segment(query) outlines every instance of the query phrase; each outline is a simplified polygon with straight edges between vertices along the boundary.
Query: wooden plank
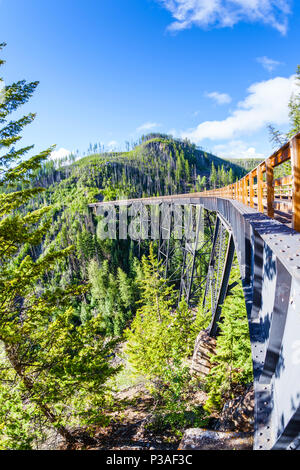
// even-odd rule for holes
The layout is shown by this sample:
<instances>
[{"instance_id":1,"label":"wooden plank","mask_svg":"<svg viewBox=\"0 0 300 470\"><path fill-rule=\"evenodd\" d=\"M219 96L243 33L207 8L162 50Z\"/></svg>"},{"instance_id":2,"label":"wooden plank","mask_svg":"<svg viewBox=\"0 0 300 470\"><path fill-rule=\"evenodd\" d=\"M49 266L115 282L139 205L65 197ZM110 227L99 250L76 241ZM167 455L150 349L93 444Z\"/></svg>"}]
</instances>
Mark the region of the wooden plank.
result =
<instances>
[{"instance_id":1,"label":"wooden plank","mask_svg":"<svg viewBox=\"0 0 300 470\"><path fill-rule=\"evenodd\" d=\"M249 197L250 201L249 203L252 208L254 207L254 176L252 171L249 176Z\"/></svg>"},{"instance_id":2,"label":"wooden plank","mask_svg":"<svg viewBox=\"0 0 300 470\"><path fill-rule=\"evenodd\" d=\"M242 200L243 204L246 204L247 203L246 192L246 177L244 177L242 181Z\"/></svg>"},{"instance_id":3,"label":"wooden plank","mask_svg":"<svg viewBox=\"0 0 300 470\"><path fill-rule=\"evenodd\" d=\"M264 212L263 201L263 175L261 166L257 167L257 189L258 207L258 211L263 213Z\"/></svg>"},{"instance_id":4,"label":"wooden plank","mask_svg":"<svg viewBox=\"0 0 300 470\"><path fill-rule=\"evenodd\" d=\"M273 183L275 187L276 186L283 186L292 185L292 181L293 179L292 175L288 175L280 178L275 179Z\"/></svg>"},{"instance_id":5,"label":"wooden plank","mask_svg":"<svg viewBox=\"0 0 300 470\"><path fill-rule=\"evenodd\" d=\"M290 142L291 154L292 178L293 176L292 183L292 193L293 215L292 226L296 231L300 232L300 137L298 134L298 137L294 137Z\"/></svg>"},{"instance_id":6,"label":"wooden plank","mask_svg":"<svg viewBox=\"0 0 300 470\"><path fill-rule=\"evenodd\" d=\"M273 168L269 159L266 162L266 174L267 194L267 215L272 218L274 218L274 208L273 204L274 200L274 185L273 187L274 172Z\"/></svg>"},{"instance_id":7,"label":"wooden plank","mask_svg":"<svg viewBox=\"0 0 300 470\"><path fill-rule=\"evenodd\" d=\"M276 153L270 157L269 157L271 164L271 165L273 168L278 166L287 161L290 160L291 156L290 148L288 144L287 144Z\"/></svg>"},{"instance_id":8,"label":"wooden plank","mask_svg":"<svg viewBox=\"0 0 300 470\"><path fill-rule=\"evenodd\" d=\"M245 204L248 205L248 176L247 176L243 179L245 179L244 187L245 193Z\"/></svg>"}]
</instances>

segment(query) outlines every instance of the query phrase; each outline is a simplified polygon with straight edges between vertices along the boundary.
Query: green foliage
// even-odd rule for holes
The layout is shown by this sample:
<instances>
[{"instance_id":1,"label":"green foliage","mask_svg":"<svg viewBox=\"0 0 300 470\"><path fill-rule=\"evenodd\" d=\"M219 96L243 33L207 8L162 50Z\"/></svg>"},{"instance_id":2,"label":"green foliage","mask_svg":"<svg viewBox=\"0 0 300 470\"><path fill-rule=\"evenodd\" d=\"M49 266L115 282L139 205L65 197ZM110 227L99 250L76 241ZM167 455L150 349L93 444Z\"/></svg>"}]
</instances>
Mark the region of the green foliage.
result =
<instances>
[{"instance_id":1,"label":"green foliage","mask_svg":"<svg viewBox=\"0 0 300 470\"><path fill-rule=\"evenodd\" d=\"M186 406L186 408L181 410L162 413L155 413L154 417L147 427L149 429L154 433L165 433L170 432L176 436L180 439L182 438L185 429L192 428L204 428L208 427L209 422L209 418L201 406L189 407Z\"/></svg>"},{"instance_id":2,"label":"green foliage","mask_svg":"<svg viewBox=\"0 0 300 470\"><path fill-rule=\"evenodd\" d=\"M265 158L242 158L244 159L238 158L234 158L227 160L229 161L243 168L244 168L247 173L249 172L258 166L264 159ZM233 181L234 183L236 179L235 175L234 174Z\"/></svg>"},{"instance_id":3,"label":"green foliage","mask_svg":"<svg viewBox=\"0 0 300 470\"><path fill-rule=\"evenodd\" d=\"M270 141L275 149L277 149L283 146L284 145L286 140L284 136L270 124L268 127Z\"/></svg>"},{"instance_id":4,"label":"green foliage","mask_svg":"<svg viewBox=\"0 0 300 470\"><path fill-rule=\"evenodd\" d=\"M168 286L161 276L162 269L154 255L152 246L151 248L149 258L143 257L142 262L143 278L140 282L141 292L141 306L138 310L130 328L126 330L127 345L126 350L130 363L138 375L143 375L151 382L169 383L169 376L170 372L180 360L188 355L192 351L195 335L193 318L184 301L181 301L180 306L176 309L176 295L173 286Z\"/></svg>"},{"instance_id":5,"label":"green foliage","mask_svg":"<svg viewBox=\"0 0 300 470\"><path fill-rule=\"evenodd\" d=\"M96 260L92 260L89 265L88 272L91 285L91 297L92 315L101 317L101 326L107 336L121 336L124 329L128 322L132 317L135 311L135 305L136 295L133 282L120 267L117 270L117 276L110 272L109 262L105 260L100 267Z\"/></svg>"},{"instance_id":6,"label":"green foliage","mask_svg":"<svg viewBox=\"0 0 300 470\"><path fill-rule=\"evenodd\" d=\"M300 89L297 93L293 93L288 104L289 108L290 130L285 134L274 128L272 125L268 125L268 128L271 142L276 149L278 149L284 145L288 141L297 134L300 134ZM296 72L296 87L300 88L300 65L298 65ZM280 177L290 173L289 171L288 173L276 175L276 177Z\"/></svg>"},{"instance_id":7,"label":"green foliage","mask_svg":"<svg viewBox=\"0 0 300 470\"><path fill-rule=\"evenodd\" d=\"M197 312L196 323L199 332L200 331L204 330L210 325L211 319L211 309L210 311L209 306L206 302L206 308L203 308L203 295L199 303L199 307Z\"/></svg>"},{"instance_id":8,"label":"green foliage","mask_svg":"<svg viewBox=\"0 0 300 470\"><path fill-rule=\"evenodd\" d=\"M172 421L184 416L189 383L185 359L192 351L198 326L183 300L178 308L175 291L157 273L157 262L151 250L148 261L144 256L142 265L135 259L139 255L148 255L148 242L138 245L128 240L100 240L97 236L98 217L88 209L88 204L100 200L170 194L207 189L212 185L224 185L245 173L241 167L205 152L189 142L158 134L143 137L140 143L127 152L102 153L98 146L90 146L91 156L75 161L75 155L59 164L46 160L53 148L26 159L33 146L16 149L22 130L35 119L34 113L8 123L7 118L31 97L38 83L21 81L4 88L0 103L0 145L2 152L0 159L0 339L3 343L0 376L0 402L3 406L0 415L0 445L4 448L30 448L41 435L46 422L56 428L70 443L73 439L69 427L105 423L105 408L110 399L110 384L116 371L108 363L116 345L112 338L120 337L127 326L128 354L136 375L144 375L149 381L160 405L158 409L173 412ZM182 260L176 251L171 263L174 272ZM216 180L211 182L209 169L213 165ZM135 318L136 306L139 301L139 309Z\"/></svg>"},{"instance_id":9,"label":"green foliage","mask_svg":"<svg viewBox=\"0 0 300 470\"><path fill-rule=\"evenodd\" d=\"M212 188L214 189L216 188L217 180L217 175L215 167L213 161L212 163L210 175L210 183Z\"/></svg>"},{"instance_id":10,"label":"green foliage","mask_svg":"<svg viewBox=\"0 0 300 470\"><path fill-rule=\"evenodd\" d=\"M14 380L14 374L5 356L4 351L2 351L1 356L2 381L0 384L0 450L10 449L19 450L31 449L34 445L36 441L44 437L41 426L41 417L36 407L32 402L24 402L21 386Z\"/></svg>"},{"instance_id":11,"label":"green foliage","mask_svg":"<svg viewBox=\"0 0 300 470\"><path fill-rule=\"evenodd\" d=\"M217 339L216 355L211 358L213 366L210 373L207 378L206 385L208 392L208 399L205 405L205 410L209 412L215 409L220 409L226 400L234 397L235 393L239 392L239 386L242 384L247 384L253 381L251 348L249 334L247 317L244 296L240 278L239 269L237 265L232 271L230 279L231 284L237 283L225 300L222 310L221 320L219 324L220 329L220 333Z\"/></svg>"},{"instance_id":12,"label":"green foliage","mask_svg":"<svg viewBox=\"0 0 300 470\"><path fill-rule=\"evenodd\" d=\"M141 306L138 310L130 328L126 330L125 335L127 341L125 351L128 357L128 361L136 376L143 376L148 382L148 387L155 400L155 417L153 426L162 428L166 427L172 429L175 433L175 426L183 427L186 422L186 410L191 378L185 360L192 352L197 331L192 313L183 299L176 309L177 298L173 286L168 286L161 275L162 268L153 254L153 250L151 246L149 257L143 257L141 272L138 278L141 290Z\"/></svg>"},{"instance_id":13,"label":"green foliage","mask_svg":"<svg viewBox=\"0 0 300 470\"><path fill-rule=\"evenodd\" d=\"M58 251L73 245L76 249L68 252L47 273L46 283L48 287L65 287L70 284L85 283L89 278L89 265L94 259L100 268L106 260L111 274L111 282L107 281L104 289L110 289L107 297L104 290L100 297L105 299L106 306L102 314L108 327L109 334L120 334L134 313L134 305L127 309L122 299L116 301L112 296L119 290L117 279L119 267L134 284L134 258L148 253L148 241L139 246L129 240L100 240L97 235L97 225L100 219L88 209L88 204L101 199L118 199L124 197L140 197L144 195L168 194L193 190L197 188L197 177L201 178L201 191L209 186L209 168L213 159L220 174L237 175L241 168L205 153L186 141L181 141L156 134L128 152L120 153L95 154L58 168L51 162L44 163L42 167L33 170L34 179L30 186L37 188L41 185L45 186L45 191L37 193L36 197L28 199L19 209L21 214L25 215L30 211L35 211L50 204L49 216L52 220L48 225L43 241L35 247L29 246L27 252L36 258L42 253L46 254L51 250ZM81 300L73 302L79 321L85 321L96 313L101 311L102 301L86 292L83 303ZM176 269L181 260L180 255L172 260L172 269ZM136 292L135 299L139 297L138 287L133 285Z\"/></svg>"},{"instance_id":14,"label":"green foliage","mask_svg":"<svg viewBox=\"0 0 300 470\"><path fill-rule=\"evenodd\" d=\"M292 137L300 132L300 89L299 92L293 95L290 100L289 105L290 130L287 135L287 139ZM296 86L300 88L300 65L298 65L296 73Z\"/></svg>"},{"instance_id":15,"label":"green foliage","mask_svg":"<svg viewBox=\"0 0 300 470\"><path fill-rule=\"evenodd\" d=\"M72 247L57 251L50 247L39 256L33 256L34 249L42 244L51 225L51 220L45 217L51 208L43 206L35 210L22 211L23 206L44 191L39 187L28 187L30 179L50 153L51 148L26 160L28 148L15 150L14 144L20 140L19 134L35 117L31 114L16 121L6 122L9 115L29 100L38 82L28 83L21 81L5 87L3 99L0 104L0 123L4 125L0 132L0 146L6 153L0 157L0 186L3 190L0 194L0 340L3 346L3 354L0 370L0 401L8 400L9 406L0 413L0 441L2 447L17 448L29 448L36 433L31 431L32 423L37 415L41 415L69 442L73 442L74 438L67 426L78 418L82 424L94 421L96 411L98 422L101 417L106 391L105 383L116 371L106 362L114 345L101 335L100 317L93 318L77 327L71 302L73 298L83 295L85 288L70 285L64 288L49 285L45 282L50 271L70 255ZM17 413L19 417L19 422L14 421Z\"/></svg>"}]
</instances>

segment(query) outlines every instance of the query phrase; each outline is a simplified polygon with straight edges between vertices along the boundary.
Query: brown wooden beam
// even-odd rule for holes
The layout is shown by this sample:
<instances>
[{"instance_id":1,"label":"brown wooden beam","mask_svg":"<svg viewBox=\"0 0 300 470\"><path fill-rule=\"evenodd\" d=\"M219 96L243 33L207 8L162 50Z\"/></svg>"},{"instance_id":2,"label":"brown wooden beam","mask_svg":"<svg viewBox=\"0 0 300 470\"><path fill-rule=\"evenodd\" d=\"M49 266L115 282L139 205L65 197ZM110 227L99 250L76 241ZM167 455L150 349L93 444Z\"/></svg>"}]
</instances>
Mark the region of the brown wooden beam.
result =
<instances>
[{"instance_id":1,"label":"brown wooden beam","mask_svg":"<svg viewBox=\"0 0 300 470\"><path fill-rule=\"evenodd\" d=\"M300 136L293 138L290 143L291 153L292 179L292 197L293 215L293 219L292 223L293 227L296 231L300 231Z\"/></svg>"}]
</instances>

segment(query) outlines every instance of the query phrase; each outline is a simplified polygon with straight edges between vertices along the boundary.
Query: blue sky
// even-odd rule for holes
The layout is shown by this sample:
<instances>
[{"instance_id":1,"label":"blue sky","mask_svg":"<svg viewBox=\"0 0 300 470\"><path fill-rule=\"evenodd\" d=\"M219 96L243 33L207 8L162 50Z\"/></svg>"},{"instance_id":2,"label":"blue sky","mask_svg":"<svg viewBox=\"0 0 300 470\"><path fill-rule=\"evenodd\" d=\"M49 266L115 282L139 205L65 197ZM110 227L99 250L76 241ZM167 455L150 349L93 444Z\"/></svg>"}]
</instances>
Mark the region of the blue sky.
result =
<instances>
[{"instance_id":1,"label":"blue sky","mask_svg":"<svg viewBox=\"0 0 300 470\"><path fill-rule=\"evenodd\" d=\"M300 60L300 2L295 0L23 0L0 0L0 42L4 41L8 44L3 54L7 62L0 72L6 84L21 79L41 81L33 99L21 110L37 112L37 120L24 131L23 144L36 143L36 151L57 143L57 156L76 149L84 152L91 143L102 142L107 149L125 149L125 141L135 141L143 132L158 131L185 137L213 152L226 157L268 156L271 152L266 125L270 122L284 130L288 127L288 112L287 103L293 88L293 75Z\"/></svg>"}]
</instances>

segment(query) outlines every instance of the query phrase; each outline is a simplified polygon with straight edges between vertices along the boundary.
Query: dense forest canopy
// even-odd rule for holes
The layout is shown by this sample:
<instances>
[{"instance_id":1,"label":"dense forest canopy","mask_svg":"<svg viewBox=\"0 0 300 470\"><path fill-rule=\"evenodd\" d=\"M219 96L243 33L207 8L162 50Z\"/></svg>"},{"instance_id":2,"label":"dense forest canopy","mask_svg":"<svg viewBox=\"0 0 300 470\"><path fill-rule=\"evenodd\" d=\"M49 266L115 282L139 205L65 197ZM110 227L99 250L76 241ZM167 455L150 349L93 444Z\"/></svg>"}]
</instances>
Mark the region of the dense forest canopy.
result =
<instances>
[{"instance_id":1,"label":"dense forest canopy","mask_svg":"<svg viewBox=\"0 0 300 470\"><path fill-rule=\"evenodd\" d=\"M28 449L40 445L54 428L69 445L86 445L92 440L96 427L109 423L112 411L120 406L115 394L125 374L127 382L131 374L142 378L154 398L156 416L161 425L173 428L178 432L186 426L186 412L191 394L198 385L192 380L186 362L191 354L197 333L206 326L207 319L201 309L201 301L191 309L182 298L178 306L177 284L166 282L161 275L156 253L157 246L144 241L138 244L131 240L102 240L98 237L100 218L89 210L88 204L97 201L192 192L231 184L247 172L237 163L224 160L197 148L191 143L160 134L148 135L126 152L94 153L82 158L73 156L59 164L48 159L52 148L36 156L26 158L32 147L16 149L22 130L36 117L32 113L16 121L8 121L9 115L29 100L38 84L23 81L4 88L4 100L0 104L0 141L1 149L0 222L1 260L0 264L1 304L0 338L1 342L0 397L0 448ZM240 315L230 324L230 305L225 311L223 336L220 341L220 353L208 382L209 400L206 408L189 408L197 423L204 422L212 410L220 408L226 398L234 396L237 383L251 382L251 363L244 301L239 290L236 307ZM175 271L183 261L176 250L170 267ZM120 350L125 358L121 364L115 360ZM236 344L239 333L246 338L243 344ZM195 266L205 276L205 263ZM153 299L160 308L154 312ZM223 354L233 348L236 354ZM238 267L234 279L239 282Z\"/></svg>"}]
</instances>

